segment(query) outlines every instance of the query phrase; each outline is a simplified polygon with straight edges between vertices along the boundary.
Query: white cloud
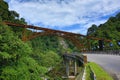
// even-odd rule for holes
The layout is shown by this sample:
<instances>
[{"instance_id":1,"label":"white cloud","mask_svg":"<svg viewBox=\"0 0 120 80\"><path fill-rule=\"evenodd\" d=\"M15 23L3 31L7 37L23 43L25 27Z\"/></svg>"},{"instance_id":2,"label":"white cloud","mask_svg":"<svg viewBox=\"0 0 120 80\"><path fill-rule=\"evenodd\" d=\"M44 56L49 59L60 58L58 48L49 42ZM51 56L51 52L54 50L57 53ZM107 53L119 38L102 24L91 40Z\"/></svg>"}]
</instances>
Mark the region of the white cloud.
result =
<instances>
[{"instance_id":1,"label":"white cloud","mask_svg":"<svg viewBox=\"0 0 120 80\"><path fill-rule=\"evenodd\" d=\"M98 21L95 21L88 23L84 25L82 26L84 27L81 26L76 29L72 29L66 30L69 32L78 33L82 34L86 34L87 33L87 29L92 25L94 24L98 26L99 25L107 21L108 20L102 20Z\"/></svg>"},{"instance_id":2,"label":"white cloud","mask_svg":"<svg viewBox=\"0 0 120 80\"><path fill-rule=\"evenodd\" d=\"M73 30L72 32L78 31L81 32L89 27L93 24L96 24L103 23L107 20L102 19L104 20L99 19L100 17L109 15L114 13L118 10L120 9L120 4L119 0L70 0L72 1L68 3L70 4L66 4L62 2L61 4L59 3L55 2L60 0L50 0L52 1L44 0L46 1L45 3L37 2L33 0L32 2L32 0L28 2L23 2L21 3L17 1L19 0L11 0L10 2L9 0L10 10L14 10L21 14L20 15L20 16L25 18L26 20L32 24L38 24L40 23L41 25L48 26L51 28L55 28L55 26L59 27L60 28L65 28L63 27L77 24L84 25L83 28L83 29L81 28L81 31L79 30ZM84 34L85 34L86 31L83 31Z\"/></svg>"}]
</instances>

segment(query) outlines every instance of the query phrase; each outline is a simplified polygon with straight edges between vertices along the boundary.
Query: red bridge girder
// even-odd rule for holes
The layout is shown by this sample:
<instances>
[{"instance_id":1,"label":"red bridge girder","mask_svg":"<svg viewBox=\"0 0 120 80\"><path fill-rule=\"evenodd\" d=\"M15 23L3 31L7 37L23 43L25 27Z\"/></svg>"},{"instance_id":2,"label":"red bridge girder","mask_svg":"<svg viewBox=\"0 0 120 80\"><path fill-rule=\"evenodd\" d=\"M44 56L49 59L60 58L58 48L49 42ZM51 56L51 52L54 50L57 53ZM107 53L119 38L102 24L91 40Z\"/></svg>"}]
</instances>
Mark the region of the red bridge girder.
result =
<instances>
[{"instance_id":1,"label":"red bridge girder","mask_svg":"<svg viewBox=\"0 0 120 80\"><path fill-rule=\"evenodd\" d=\"M86 48L84 42L86 41L82 41L83 39L80 40L83 42L81 42L79 41L79 37L82 37L88 39L99 40L103 40L107 42L111 42L111 40L100 38L93 37L91 36L87 36L80 34L69 32L68 32L57 30L50 29L36 26L30 25L20 24L8 22L4 22L6 25L11 26L25 28L23 32L22 39L23 41L27 41L37 37L40 36L51 35L55 35L65 38L69 40L80 50L84 48ZM25 36L26 32L26 28L27 28L35 30L42 30L42 32L32 32L32 35Z\"/></svg>"}]
</instances>

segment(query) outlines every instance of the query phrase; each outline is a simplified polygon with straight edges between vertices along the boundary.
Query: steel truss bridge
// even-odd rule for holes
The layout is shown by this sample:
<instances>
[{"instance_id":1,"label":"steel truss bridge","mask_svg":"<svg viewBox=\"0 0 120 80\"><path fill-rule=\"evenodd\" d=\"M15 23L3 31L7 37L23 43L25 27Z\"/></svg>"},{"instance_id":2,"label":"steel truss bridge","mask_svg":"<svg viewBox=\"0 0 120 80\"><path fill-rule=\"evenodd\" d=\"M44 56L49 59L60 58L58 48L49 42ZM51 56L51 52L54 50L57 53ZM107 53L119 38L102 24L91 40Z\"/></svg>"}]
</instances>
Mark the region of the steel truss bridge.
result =
<instances>
[{"instance_id":1,"label":"steel truss bridge","mask_svg":"<svg viewBox=\"0 0 120 80\"><path fill-rule=\"evenodd\" d=\"M22 40L25 42L29 40L33 39L40 36L55 35L66 39L70 41L81 51L91 50L89 49L91 48L89 40L96 40L100 41L101 40L105 42L111 42L111 40L100 38L93 37L91 36L87 36L80 34L69 32L57 30L50 29L36 26L30 25L20 24L8 22L4 22L6 25L16 27L24 28L22 34ZM27 29L30 29L31 30L31 34L27 35L26 36L27 32Z\"/></svg>"}]
</instances>

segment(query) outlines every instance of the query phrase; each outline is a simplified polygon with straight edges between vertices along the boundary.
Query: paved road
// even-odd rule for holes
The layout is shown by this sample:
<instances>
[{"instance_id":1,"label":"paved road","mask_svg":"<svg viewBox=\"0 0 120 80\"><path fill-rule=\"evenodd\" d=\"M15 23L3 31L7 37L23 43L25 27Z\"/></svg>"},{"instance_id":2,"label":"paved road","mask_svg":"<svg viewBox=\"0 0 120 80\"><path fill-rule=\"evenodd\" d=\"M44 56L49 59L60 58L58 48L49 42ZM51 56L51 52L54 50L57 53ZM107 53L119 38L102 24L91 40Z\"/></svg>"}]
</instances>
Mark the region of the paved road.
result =
<instances>
[{"instance_id":1,"label":"paved road","mask_svg":"<svg viewBox=\"0 0 120 80\"><path fill-rule=\"evenodd\" d=\"M112 77L116 80L120 80L120 56L112 55L107 55L103 54L105 55L101 54L86 54L88 58L88 61L94 62L98 64L102 67L105 69L103 70L105 70L112 76L114 76Z\"/></svg>"}]
</instances>

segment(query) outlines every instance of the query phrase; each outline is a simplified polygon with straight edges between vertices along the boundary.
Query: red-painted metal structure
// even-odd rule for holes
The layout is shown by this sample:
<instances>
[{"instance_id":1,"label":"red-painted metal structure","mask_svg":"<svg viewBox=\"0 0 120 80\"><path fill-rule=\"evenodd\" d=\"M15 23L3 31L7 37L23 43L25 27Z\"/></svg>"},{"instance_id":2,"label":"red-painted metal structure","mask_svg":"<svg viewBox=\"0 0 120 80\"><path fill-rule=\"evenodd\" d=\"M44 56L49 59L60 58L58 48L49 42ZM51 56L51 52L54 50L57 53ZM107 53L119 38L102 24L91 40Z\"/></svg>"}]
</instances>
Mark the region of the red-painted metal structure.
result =
<instances>
[{"instance_id":1,"label":"red-painted metal structure","mask_svg":"<svg viewBox=\"0 0 120 80\"><path fill-rule=\"evenodd\" d=\"M22 38L23 41L27 41L37 37L40 36L50 35L54 35L62 37L71 41L79 50L83 50L83 48L87 48L90 47L89 44L89 40L88 39L98 40L102 40L107 42L111 42L111 40L104 39L100 38L93 37L91 36L87 36L80 34L68 32L57 30L56 30L45 28L40 27L31 25L20 24L8 22L4 22L6 25L11 26L24 28ZM27 35L26 37L26 31L27 29L26 28L34 30L41 30L38 32L33 31L35 32L32 32L31 30L32 35ZM88 46L86 46L87 43Z\"/></svg>"}]
</instances>

